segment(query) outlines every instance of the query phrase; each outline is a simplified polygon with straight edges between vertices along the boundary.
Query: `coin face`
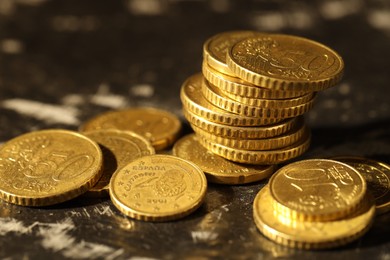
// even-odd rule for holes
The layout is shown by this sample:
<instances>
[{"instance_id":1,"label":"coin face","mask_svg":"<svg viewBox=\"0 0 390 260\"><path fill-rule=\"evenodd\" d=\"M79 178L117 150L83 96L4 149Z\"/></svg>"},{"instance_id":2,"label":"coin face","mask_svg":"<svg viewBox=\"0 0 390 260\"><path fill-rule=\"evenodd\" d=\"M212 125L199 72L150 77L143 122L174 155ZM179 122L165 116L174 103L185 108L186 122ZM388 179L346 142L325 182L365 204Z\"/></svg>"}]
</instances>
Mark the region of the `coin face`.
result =
<instances>
[{"instance_id":1,"label":"coin face","mask_svg":"<svg viewBox=\"0 0 390 260\"><path fill-rule=\"evenodd\" d=\"M304 91L319 91L334 85L341 79L344 68L344 64L340 55L330 48L319 43L308 39L291 35L276 34L262 36L250 37L236 43L229 49L227 57L227 64L232 71L241 78L253 84L270 89Z\"/></svg>"},{"instance_id":2,"label":"coin face","mask_svg":"<svg viewBox=\"0 0 390 260\"><path fill-rule=\"evenodd\" d=\"M256 196L253 205L253 215L256 226L266 237L278 243L291 247L303 249L319 249L330 248L344 245L362 236L369 228L373 220L375 213L375 205L369 196L364 198L363 202L360 208L356 211L342 219L330 221L303 221L289 219L275 213L277 211L274 207L275 204L268 185L265 185Z\"/></svg>"},{"instance_id":3,"label":"coin face","mask_svg":"<svg viewBox=\"0 0 390 260\"><path fill-rule=\"evenodd\" d=\"M153 147L157 150L161 150L166 148L172 144L177 138L181 130L181 123L178 117L167 111L154 108L141 108L132 108L124 110L110 111L97 116L82 125L80 130L84 132L87 131L105 129L114 129L128 131L132 131L144 137L152 143Z\"/></svg>"},{"instance_id":4,"label":"coin face","mask_svg":"<svg viewBox=\"0 0 390 260\"><path fill-rule=\"evenodd\" d=\"M15 204L27 206L43 206L56 204L73 198L85 192L97 182L101 175L102 163L102 153L98 145L90 139L76 132L65 130L43 130L25 134L15 138L4 144L0 149L0 195L2 199Z\"/></svg>"},{"instance_id":5,"label":"coin face","mask_svg":"<svg viewBox=\"0 0 390 260\"><path fill-rule=\"evenodd\" d=\"M110 196L114 204L122 213L133 218L148 221L166 221L181 218L189 214L199 207L204 199L207 187L206 177L200 168L193 163L177 157L168 155L153 155L140 158L128 164L113 175L110 184Z\"/></svg>"},{"instance_id":6,"label":"coin face","mask_svg":"<svg viewBox=\"0 0 390 260\"><path fill-rule=\"evenodd\" d=\"M98 130L86 132L84 134L99 144L103 153L104 163L103 172L102 176L96 184L86 194L90 196L108 196L109 183L112 175L118 170L132 161L140 157L153 154L155 153L153 146L143 137L133 132L110 129L101 129L103 130Z\"/></svg>"},{"instance_id":7,"label":"coin face","mask_svg":"<svg viewBox=\"0 0 390 260\"><path fill-rule=\"evenodd\" d=\"M274 165L246 165L232 162L214 154L202 146L197 139L196 134L190 134L178 140L173 147L173 154L181 158L192 161L202 169L205 173L208 181L215 183L226 184L240 184L256 182L269 177L274 171Z\"/></svg>"},{"instance_id":8,"label":"coin face","mask_svg":"<svg viewBox=\"0 0 390 260\"><path fill-rule=\"evenodd\" d=\"M331 159L343 162L351 166L357 170L362 174L365 179L367 183L367 187L368 191L370 191L374 198L376 203L376 211L379 215L388 212L390 209L390 166L382 162L360 157L354 157L340 156L338 157L334 157Z\"/></svg>"},{"instance_id":9,"label":"coin face","mask_svg":"<svg viewBox=\"0 0 390 260\"><path fill-rule=\"evenodd\" d=\"M334 160L318 159L313 159L309 160L303 160L289 164L279 169L270 179L270 191L272 196L276 202L276 207L280 213L295 219L316 220L330 220L339 218L348 214L359 206L366 192L366 183L361 174L349 165Z\"/></svg>"}]
</instances>

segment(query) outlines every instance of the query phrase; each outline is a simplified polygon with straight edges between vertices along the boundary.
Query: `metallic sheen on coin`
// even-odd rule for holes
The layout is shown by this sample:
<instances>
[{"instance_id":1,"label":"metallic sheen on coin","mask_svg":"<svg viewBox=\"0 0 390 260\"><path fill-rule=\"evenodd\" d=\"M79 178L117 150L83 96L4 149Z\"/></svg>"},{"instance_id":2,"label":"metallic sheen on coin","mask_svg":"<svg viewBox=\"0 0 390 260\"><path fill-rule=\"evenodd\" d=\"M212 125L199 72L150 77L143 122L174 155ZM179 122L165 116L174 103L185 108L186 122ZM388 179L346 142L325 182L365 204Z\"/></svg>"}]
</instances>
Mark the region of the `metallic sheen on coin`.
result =
<instances>
[{"instance_id":1,"label":"metallic sheen on coin","mask_svg":"<svg viewBox=\"0 0 390 260\"><path fill-rule=\"evenodd\" d=\"M193 163L175 156L165 155L151 155L139 158L123 167L112 176L110 184L110 196L113 203L121 212L130 217L141 220L148 221L167 221L181 218L188 215L197 209L203 203L207 188L207 180L202 170Z\"/></svg>"}]
</instances>

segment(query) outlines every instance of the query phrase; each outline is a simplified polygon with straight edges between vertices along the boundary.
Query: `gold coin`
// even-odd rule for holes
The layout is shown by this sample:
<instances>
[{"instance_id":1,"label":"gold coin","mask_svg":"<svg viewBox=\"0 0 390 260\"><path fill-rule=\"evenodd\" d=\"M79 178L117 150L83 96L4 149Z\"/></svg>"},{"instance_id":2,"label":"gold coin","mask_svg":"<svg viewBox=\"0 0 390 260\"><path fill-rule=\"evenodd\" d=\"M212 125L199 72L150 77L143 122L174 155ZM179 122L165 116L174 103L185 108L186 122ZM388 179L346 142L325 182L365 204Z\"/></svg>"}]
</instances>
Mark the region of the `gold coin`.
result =
<instances>
[{"instance_id":1,"label":"gold coin","mask_svg":"<svg viewBox=\"0 0 390 260\"><path fill-rule=\"evenodd\" d=\"M376 210L377 214L382 214L390 211L390 166L382 162L360 157L342 156L332 157L331 159L343 162L351 166L357 170L361 173L366 181L367 185L367 189L373 196L375 200L376 206Z\"/></svg>"},{"instance_id":2,"label":"gold coin","mask_svg":"<svg viewBox=\"0 0 390 260\"><path fill-rule=\"evenodd\" d=\"M90 189L98 180L101 176L102 164L102 153L98 145L90 139L76 132L65 130L58 130L51 129L27 133L10 140L0 147L0 195L3 200L12 203L25 206L45 206L60 203L74 198Z\"/></svg>"},{"instance_id":3,"label":"gold coin","mask_svg":"<svg viewBox=\"0 0 390 260\"><path fill-rule=\"evenodd\" d=\"M312 108L314 100L315 100L313 96L310 100L303 104L291 107L262 107L251 105L244 104L223 96L218 88L212 85L208 84L205 80L202 85L202 93L206 100L218 107L229 112L240 115L250 117L268 118L269 119L274 118L281 119L295 117L303 114L309 111ZM265 104L269 101L264 101Z\"/></svg>"},{"instance_id":4,"label":"gold coin","mask_svg":"<svg viewBox=\"0 0 390 260\"><path fill-rule=\"evenodd\" d=\"M186 110L182 110L184 115L191 125L201 129L215 135L227 138L244 139L252 139L267 138L280 135L289 131L297 122L297 117L293 118L286 119L278 123L270 125L264 126L243 127L237 126L232 126L224 125L212 122L197 116L191 112Z\"/></svg>"},{"instance_id":5,"label":"gold coin","mask_svg":"<svg viewBox=\"0 0 390 260\"><path fill-rule=\"evenodd\" d=\"M272 90L254 85L237 77L226 75L212 68L206 63L203 62L202 67L202 72L206 80L211 84L217 87L222 91L228 95L245 97L250 98L276 99L281 99L298 97L308 93L308 92Z\"/></svg>"},{"instance_id":6,"label":"gold coin","mask_svg":"<svg viewBox=\"0 0 390 260\"><path fill-rule=\"evenodd\" d=\"M270 192L276 203L275 207L281 215L284 215L292 219L315 221L325 221L339 219L349 214L357 208L361 203L366 192L366 182L360 173L349 165L334 160L318 159L309 159L291 163L279 169L269 180Z\"/></svg>"},{"instance_id":7,"label":"gold coin","mask_svg":"<svg viewBox=\"0 0 390 260\"><path fill-rule=\"evenodd\" d=\"M193 163L180 158L168 155L151 155L136 159L118 171L112 176L110 184L110 196L113 203L121 212L130 217L141 220L150 221L167 221L181 218L188 215L199 207L202 203L206 193L207 185L207 181L205 176L201 169Z\"/></svg>"},{"instance_id":8,"label":"gold coin","mask_svg":"<svg viewBox=\"0 0 390 260\"><path fill-rule=\"evenodd\" d=\"M220 144L227 147L243 150L248 150L252 151L259 150L271 150L278 149L289 146L295 143L301 139L307 130L303 118L300 118L299 122L295 125L293 129L286 133L278 136L260 139L237 139L229 138L218 136L203 130L195 126L191 127L195 132L202 137L211 141L212 142Z\"/></svg>"},{"instance_id":9,"label":"gold coin","mask_svg":"<svg viewBox=\"0 0 390 260\"><path fill-rule=\"evenodd\" d=\"M364 235L369 229L373 221L375 213L375 206L373 200L368 197L364 198L362 206L356 211L342 219L333 221L320 222L302 221L297 221L291 222L291 219L285 218L279 215L275 214L274 200L270 192L269 185L265 185L256 196L253 205L253 215L256 226L263 235L276 242L283 245L295 248L304 249L318 249L331 248L341 246L351 242Z\"/></svg>"},{"instance_id":10,"label":"gold coin","mask_svg":"<svg viewBox=\"0 0 390 260\"><path fill-rule=\"evenodd\" d=\"M230 69L239 77L255 85L275 90L300 91L306 91L311 92L323 90L336 84L341 80L344 68L344 64L340 55L328 47L315 41L304 38L291 35L277 34L259 36L247 38L234 44L228 51L226 61Z\"/></svg>"},{"instance_id":11,"label":"gold coin","mask_svg":"<svg viewBox=\"0 0 390 260\"><path fill-rule=\"evenodd\" d=\"M292 145L280 149L260 151L255 151L241 150L229 147L219 144L213 142L200 136L198 139L201 144L207 149L218 155L235 162L250 164L258 164L263 165L276 164L284 162L301 155L309 148L311 137L309 128L306 128L306 131L301 140L300 140Z\"/></svg>"},{"instance_id":12,"label":"gold coin","mask_svg":"<svg viewBox=\"0 0 390 260\"><path fill-rule=\"evenodd\" d=\"M219 33L211 37L204 43L203 48L203 57L205 61L212 67L217 70L225 74L234 75L227 66L226 61L226 54L228 49L231 45L237 41L245 38L251 36L261 33L259 33L252 31L230 31L226 32Z\"/></svg>"},{"instance_id":13,"label":"gold coin","mask_svg":"<svg viewBox=\"0 0 390 260\"><path fill-rule=\"evenodd\" d=\"M198 73L189 77L182 85L180 95L183 106L184 109L193 113L207 120L225 125L238 126L252 126L267 125L276 123L282 121L282 119L275 118L271 118L251 117L233 114L217 107L207 101L203 96L201 91L203 78L202 74Z\"/></svg>"},{"instance_id":14,"label":"gold coin","mask_svg":"<svg viewBox=\"0 0 390 260\"><path fill-rule=\"evenodd\" d=\"M96 184L85 194L89 196L102 197L108 196L109 188L109 183L112 175L118 170L132 161L140 157L153 154L155 153L153 146L143 137L133 132L110 129L101 129L103 130L88 131L83 134L87 136L99 144L103 153L103 172L102 176Z\"/></svg>"},{"instance_id":15,"label":"gold coin","mask_svg":"<svg viewBox=\"0 0 390 260\"><path fill-rule=\"evenodd\" d=\"M166 148L173 144L176 140L181 130L181 122L177 116L167 111L161 109L141 107L115 111L110 111L99 115L85 123L81 126L80 131L87 131L105 129L114 129L128 131L132 131L144 137L152 143L153 147L157 150L161 150Z\"/></svg>"},{"instance_id":16,"label":"gold coin","mask_svg":"<svg viewBox=\"0 0 390 260\"><path fill-rule=\"evenodd\" d=\"M190 134L183 137L176 142L173 147L173 154L183 159L191 161L200 167L204 171L209 182L223 184L241 184L250 183L262 180L270 176L274 172L275 166L271 165L245 165L232 162L214 154L209 151L200 144L195 134Z\"/></svg>"}]
</instances>

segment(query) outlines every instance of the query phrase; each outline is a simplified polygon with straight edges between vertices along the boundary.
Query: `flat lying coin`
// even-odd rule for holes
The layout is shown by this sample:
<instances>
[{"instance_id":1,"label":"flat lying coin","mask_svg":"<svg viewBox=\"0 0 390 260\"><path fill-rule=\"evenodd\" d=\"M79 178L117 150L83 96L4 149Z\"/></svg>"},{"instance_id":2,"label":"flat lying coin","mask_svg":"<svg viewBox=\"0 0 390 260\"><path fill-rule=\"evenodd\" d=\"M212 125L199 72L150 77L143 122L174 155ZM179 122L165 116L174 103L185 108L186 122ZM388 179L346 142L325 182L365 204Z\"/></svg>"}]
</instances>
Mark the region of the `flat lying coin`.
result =
<instances>
[{"instance_id":1,"label":"flat lying coin","mask_svg":"<svg viewBox=\"0 0 390 260\"><path fill-rule=\"evenodd\" d=\"M139 158L125 166L114 174L111 179L110 186L110 196L113 203L121 212L130 217L141 220L150 221L167 221L181 218L188 215L199 207L202 203L206 194L207 184L206 178L202 170L193 163L180 158L168 155L151 155Z\"/></svg>"},{"instance_id":2,"label":"flat lying coin","mask_svg":"<svg viewBox=\"0 0 390 260\"><path fill-rule=\"evenodd\" d=\"M132 161L142 156L151 155L155 153L153 146L143 137L133 132L110 129L101 129L103 130L98 130L86 132L84 134L99 144L102 150L104 162L103 173L99 181L85 194L89 196L104 197L109 195L109 183L112 175L118 170Z\"/></svg>"},{"instance_id":3,"label":"flat lying coin","mask_svg":"<svg viewBox=\"0 0 390 260\"><path fill-rule=\"evenodd\" d=\"M26 206L44 206L56 204L73 198L89 190L98 180L101 176L102 168L102 153L98 145L90 139L76 132L65 130L56 130L44 130L28 133L17 137L5 143L0 149L0 195L3 200L16 204Z\"/></svg>"},{"instance_id":4,"label":"flat lying coin","mask_svg":"<svg viewBox=\"0 0 390 260\"><path fill-rule=\"evenodd\" d=\"M279 214L284 215L292 219L308 220L315 221L322 221L338 219L349 214L359 206L365 196L366 190L366 183L361 174L349 165L334 160L318 159L309 159L288 164L278 170L269 180L270 192L276 203L274 207L278 210Z\"/></svg>"},{"instance_id":5,"label":"flat lying coin","mask_svg":"<svg viewBox=\"0 0 390 260\"><path fill-rule=\"evenodd\" d=\"M274 171L275 167L272 165L246 165L232 162L212 153L206 149L199 143L195 134L189 134L178 140L173 147L173 154L179 157L193 162L201 168L205 173L208 181L213 183L228 184L241 184L250 183L262 180L270 176Z\"/></svg>"},{"instance_id":6,"label":"flat lying coin","mask_svg":"<svg viewBox=\"0 0 390 260\"><path fill-rule=\"evenodd\" d=\"M341 246L351 242L357 239L367 232L371 225L375 214L375 206L373 200L369 196L364 198L361 207L355 212L339 220L321 222L303 221L292 221L276 214L275 215L274 200L267 185L260 190L255 199L253 205L253 215L255 223L260 232L270 239L280 244L294 248L305 249L321 249Z\"/></svg>"},{"instance_id":7,"label":"flat lying coin","mask_svg":"<svg viewBox=\"0 0 390 260\"><path fill-rule=\"evenodd\" d=\"M229 49L226 60L229 68L239 77L255 85L275 90L298 91L319 91L331 87L340 81L342 77L344 68L344 63L340 55L333 50L326 46L317 42L304 38L291 35L277 34L267 35L247 38L236 43Z\"/></svg>"},{"instance_id":8,"label":"flat lying coin","mask_svg":"<svg viewBox=\"0 0 390 260\"><path fill-rule=\"evenodd\" d=\"M382 162L360 157L342 156L332 157L331 159L343 162L351 166L357 170L362 174L365 179L367 183L367 189L373 196L375 200L376 206L376 210L377 214L382 214L388 212L390 209L390 166Z\"/></svg>"},{"instance_id":9,"label":"flat lying coin","mask_svg":"<svg viewBox=\"0 0 390 260\"><path fill-rule=\"evenodd\" d=\"M80 131L84 132L87 131L105 129L114 129L128 131L132 131L144 137L152 143L153 147L157 150L161 150L166 148L173 144L176 140L181 130L181 123L178 117L167 111L155 108L138 107L129 109L114 111L110 111L97 116L91 119L80 127Z\"/></svg>"}]
</instances>

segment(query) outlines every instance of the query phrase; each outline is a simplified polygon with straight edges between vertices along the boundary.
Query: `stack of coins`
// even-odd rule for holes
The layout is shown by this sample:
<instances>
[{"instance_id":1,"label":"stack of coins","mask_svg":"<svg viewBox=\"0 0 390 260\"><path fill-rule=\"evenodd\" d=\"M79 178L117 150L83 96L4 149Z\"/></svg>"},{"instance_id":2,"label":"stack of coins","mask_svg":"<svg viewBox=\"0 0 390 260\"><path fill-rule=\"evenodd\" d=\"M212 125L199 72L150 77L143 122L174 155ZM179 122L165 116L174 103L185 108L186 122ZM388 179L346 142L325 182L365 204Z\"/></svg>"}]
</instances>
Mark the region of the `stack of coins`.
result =
<instances>
[{"instance_id":1,"label":"stack of coins","mask_svg":"<svg viewBox=\"0 0 390 260\"><path fill-rule=\"evenodd\" d=\"M375 202L368 191L364 177L354 168L344 163L332 160L322 159L312 159L295 162L282 167L270 178L269 182L257 195L253 204L253 213L256 226L266 237L278 243L295 248L306 249L318 249L329 248L344 245L362 236L370 227L375 214Z\"/></svg>"},{"instance_id":2,"label":"stack of coins","mask_svg":"<svg viewBox=\"0 0 390 260\"><path fill-rule=\"evenodd\" d=\"M250 164L277 164L299 156L307 150L310 144L310 129L305 125L303 114L307 112L312 108L317 92L335 85L341 80L344 66L342 58L334 51L326 46L308 39L290 35L274 34L265 34L252 31L232 31L217 34L207 40L203 47L203 59L202 72L191 76L182 84L181 93L184 115L199 138L199 142L210 151L232 161Z\"/></svg>"}]
</instances>

